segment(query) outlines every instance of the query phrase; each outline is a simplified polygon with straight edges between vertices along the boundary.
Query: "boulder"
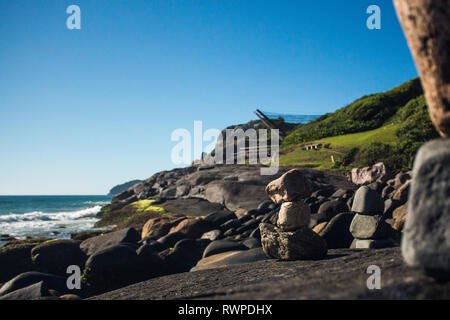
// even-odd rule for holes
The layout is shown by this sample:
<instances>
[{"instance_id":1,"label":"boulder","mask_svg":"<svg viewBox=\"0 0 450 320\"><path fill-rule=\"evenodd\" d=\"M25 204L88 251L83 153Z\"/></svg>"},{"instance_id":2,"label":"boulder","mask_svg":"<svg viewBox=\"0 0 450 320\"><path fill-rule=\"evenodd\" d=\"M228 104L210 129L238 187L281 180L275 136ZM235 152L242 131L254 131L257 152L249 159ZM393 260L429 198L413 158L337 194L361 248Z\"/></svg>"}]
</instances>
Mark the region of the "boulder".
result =
<instances>
[{"instance_id":1,"label":"boulder","mask_svg":"<svg viewBox=\"0 0 450 320\"><path fill-rule=\"evenodd\" d=\"M356 191L351 211L354 212L365 215L382 215L384 211L384 202L380 195L375 191L371 189L366 186L362 186Z\"/></svg>"},{"instance_id":2,"label":"boulder","mask_svg":"<svg viewBox=\"0 0 450 320\"><path fill-rule=\"evenodd\" d=\"M330 200L332 201L327 201L322 204L319 208L318 210L318 214L322 214L326 217L326 221L331 219L338 214L343 212L347 212L348 208L346 202L345 202L341 200Z\"/></svg>"},{"instance_id":3,"label":"boulder","mask_svg":"<svg viewBox=\"0 0 450 320\"><path fill-rule=\"evenodd\" d=\"M233 219L226 222L220 226L220 230L224 232L228 230L233 228L235 229L241 226L241 222L237 219Z\"/></svg>"},{"instance_id":4,"label":"boulder","mask_svg":"<svg viewBox=\"0 0 450 320\"><path fill-rule=\"evenodd\" d=\"M176 225L180 222L186 218L178 216L172 216L174 217L168 216L170 217L160 217L149 219L143 226L141 235L142 239L148 237L159 238L164 236L168 234L171 228Z\"/></svg>"},{"instance_id":5,"label":"boulder","mask_svg":"<svg viewBox=\"0 0 450 320\"><path fill-rule=\"evenodd\" d=\"M38 300L42 298L50 295L49 291L44 281L39 282L26 287L18 289L2 296L0 296L0 300Z\"/></svg>"},{"instance_id":6,"label":"boulder","mask_svg":"<svg viewBox=\"0 0 450 320\"><path fill-rule=\"evenodd\" d=\"M233 265L237 265L254 262L258 261L267 260L268 258L260 247L242 251L231 251L213 255L202 259L189 271L193 272L203 270L213 269L227 267Z\"/></svg>"},{"instance_id":7,"label":"boulder","mask_svg":"<svg viewBox=\"0 0 450 320\"><path fill-rule=\"evenodd\" d=\"M170 234L169 234L158 239L157 241L160 245L159 247L159 251L162 251L169 248L173 248L177 242L187 238L186 234L185 234L181 232L175 232Z\"/></svg>"},{"instance_id":8,"label":"boulder","mask_svg":"<svg viewBox=\"0 0 450 320\"><path fill-rule=\"evenodd\" d=\"M254 219L250 219L244 223L239 227L236 230L237 233L243 234L248 231L249 231L249 233L258 226L260 222L258 220Z\"/></svg>"},{"instance_id":9,"label":"boulder","mask_svg":"<svg viewBox=\"0 0 450 320\"><path fill-rule=\"evenodd\" d=\"M394 186L388 185L387 186L383 188L381 195L383 199L386 199L390 197L391 195L395 190Z\"/></svg>"},{"instance_id":10,"label":"boulder","mask_svg":"<svg viewBox=\"0 0 450 320\"><path fill-rule=\"evenodd\" d=\"M204 233L210 231L215 227L210 223L200 218L196 218L194 219L185 219L180 222L175 226L170 229L169 234L177 232L185 233L186 237L193 239L200 238Z\"/></svg>"},{"instance_id":11,"label":"boulder","mask_svg":"<svg viewBox=\"0 0 450 320\"><path fill-rule=\"evenodd\" d=\"M232 220L236 218L235 214L233 212L226 210L221 210L223 211L218 211L210 214L205 217L204 220L212 224L213 226L218 227L223 224L230 220Z\"/></svg>"},{"instance_id":12,"label":"boulder","mask_svg":"<svg viewBox=\"0 0 450 320\"><path fill-rule=\"evenodd\" d=\"M251 237L247 238L249 239L243 241L242 244L248 248L250 249L259 248L261 247L261 243L259 239Z\"/></svg>"},{"instance_id":13,"label":"boulder","mask_svg":"<svg viewBox=\"0 0 450 320\"><path fill-rule=\"evenodd\" d=\"M257 210L259 214L265 214L270 211L271 211L271 207L273 204L273 202L269 200L265 200L267 201L264 201L258 205Z\"/></svg>"},{"instance_id":14,"label":"boulder","mask_svg":"<svg viewBox=\"0 0 450 320\"><path fill-rule=\"evenodd\" d=\"M310 196L312 191L312 187L309 181L301 171L297 169L292 169L284 174L279 178L273 181L268 184L265 190L267 194L273 202L278 203L296 200L299 199L304 199Z\"/></svg>"},{"instance_id":15,"label":"boulder","mask_svg":"<svg viewBox=\"0 0 450 320\"><path fill-rule=\"evenodd\" d=\"M404 184L399 188L399 189L395 191L392 197L392 199L396 200L401 204L403 204L407 202L408 198L409 190L411 182L411 180L409 180Z\"/></svg>"},{"instance_id":16,"label":"boulder","mask_svg":"<svg viewBox=\"0 0 450 320\"><path fill-rule=\"evenodd\" d=\"M350 226L354 218L355 214L350 212L351 213L341 213L337 215L332 219L328 223L318 234L326 241L328 249L349 248L354 238L350 230Z\"/></svg>"},{"instance_id":17,"label":"boulder","mask_svg":"<svg viewBox=\"0 0 450 320\"><path fill-rule=\"evenodd\" d=\"M393 229L400 231L402 230L404 225L406 221L408 211L407 209L407 205L402 205L393 211L392 216L394 220Z\"/></svg>"},{"instance_id":18,"label":"boulder","mask_svg":"<svg viewBox=\"0 0 450 320\"><path fill-rule=\"evenodd\" d=\"M351 197L354 193L354 191L350 189L343 189L341 188L337 190L330 196L332 198L336 198L347 199Z\"/></svg>"},{"instance_id":19,"label":"boulder","mask_svg":"<svg viewBox=\"0 0 450 320\"><path fill-rule=\"evenodd\" d=\"M82 270L87 259L86 255L80 248L81 241L69 240L56 240L44 243L33 248L31 252L32 260L36 270L41 272L54 274L63 276L67 276L67 268L72 265L76 265Z\"/></svg>"},{"instance_id":20,"label":"boulder","mask_svg":"<svg viewBox=\"0 0 450 320\"><path fill-rule=\"evenodd\" d=\"M389 235L390 227L385 221L382 216L378 215L371 216L367 215L356 214L353 219L350 226L350 231L354 238L361 239L379 239L387 237Z\"/></svg>"},{"instance_id":21,"label":"boulder","mask_svg":"<svg viewBox=\"0 0 450 320\"><path fill-rule=\"evenodd\" d=\"M178 242L172 250L163 251L160 255L167 267L168 273L175 273L186 272L196 265L198 261L202 258L202 254L205 249L206 244L210 242L202 240L185 239Z\"/></svg>"},{"instance_id":22,"label":"boulder","mask_svg":"<svg viewBox=\"0 0 450 320\"><path fill-rule=\"evenodd\" d=\"M272 225L262 223L260 226L262 247L265 254L269 257L282 260L309 260L320 259L326 256L327 252L327 246L325 240L323 239L316 233L307 227L301 228L295 231L282 232Z\"/></svg>"},{"instance_id":23,"label":"boulder","mask_svg":"<svg viewBox=\"0 0 450 320\"><path fill-rule=\"evenodd\" d=\"M292 202L284 202L281 206L278 216L277 225L281 230L286 231L292 231L305 226L308 226L310 219L310 210L309 206L305 204L303 200Z\"/></svg>"},{"instance_id":24,"label":"boulder","mask_svg":"<svg viewBox=\"0 0 450 320\"><path fill-rule=\"evenodd\" d=\"M86 263L82 278L84 283L87 285L90 293L99 293L109 291L134 283L143 279L140 268L141 268L140 261L137 254L131 247L123 244L110 246L105 249L98 251L89 257Z\"/></svg>"},{"instance_id":25,"label":"boulder","mask_svg":"<svg viewBox=\"0 0 450 320\"><path fill-rule=\"evenodd\" d=\"M325 228L328 223L329 222L324 222L320 223L313 227L312 230L318 234L320 234L321 231Z\"/></svg>"},{"instance_id":26,"label":"boulder","mask_svg":"<svg viewBox=\"0 0 450 320\"><path fill-rule=\"evenodd\" d=\"M213 255L229 251L247 250L248 248L241 241L221 240L217 240L212 242L205 248L205 249L203 253L203 258Z\"/></svg>"},{"instance_id":27,"label":"boulder","mask_svg":"<svg viewBox=\"0 0 450 320\"><path fill-rule=\"evenodd\" d=\"M384 164L385 163L380 162L370 167L360 168L362 169L356 168L351 169L351 179L354 184L361 185L374 182L378 180L384 182L390 179L392 175L390 171Z\"/></svg>"},{"instance_id":28,"label":"boulder","mask_svg":"<svg viewBox=\"0 0 450 320\"><path fill-rule=\"evenodd\" d=\"M61 293L70 293L70 290L67 288L66 279L67 278L49 274L37 272L27 272L19 275L15 277L3 285L0 290L0 296L4 296L10 293L20 289L25 288L38 283L43 282L46 288L55 290ZM81 291L79 290L71 290L74 291Z\"/></svg>"},{"instance_id":29,"label":"boulder","mask_svg":"<svg viewBox=\"0 0 450 320\"><path fill-rule=\"evenodd\" d=\"M450 280L450 199L449 195L450 189L450 139L438 139L427 143L419 149L413 166L413 176L407 210L408 214L403 231L403 236L401 245L403 257L408 265L422 268L430 275L441 280Z\"/></svg>"},{"instance_id":30,"label":"boulder","mask_svg":"<svg viewBox=\"0 0 450 320\"><path fill-rule=\"evenodd\" d=\"M201 236L201 239L207 239L211 241L219 240L223 238L223 232L217 229L213 230L212 230L205 233Z\"/></svg>"},{"instance_id":31,"label":"boulder","mask_svg":"<svg viewBox=\"0 0 450 320\"><path fill-rule=\"evenodd\" d=\"M31 271L35 268L32 261L31 256L31 251L35 246L45 242L50 239L32 239L30 240L17 240L9 242L8 244L0 248L0 264L1 268L0 277L0 283L5 282L22 273Z\"/></svg>"},{"instance_id":32,"label":"boulder","mask_svg":"<svg viewBox=\"0 0 450 320\"><path fill-rule=\"evenodd\" d=\"M383 216L386 218L392 218L392 215L395 209L397 209L400 205L399 201L391 199L387 199L384 203L384 209Z\"/></svg>"},{"instance_id":33,"label":"boulder","mask_svg":"<svg viewBox=\"0 0 450 320\"><path fill-rule=\"evenodd\" d=\"M80 245L81 250L88 256L90 256L100 251L112 246L115 246L122 243L136 243L140 240L140 236L138 232L133 228L126 228L121 230L104 234L99 236L92 237L88 239L83 241Z\"/></svg>"}]
</instances>

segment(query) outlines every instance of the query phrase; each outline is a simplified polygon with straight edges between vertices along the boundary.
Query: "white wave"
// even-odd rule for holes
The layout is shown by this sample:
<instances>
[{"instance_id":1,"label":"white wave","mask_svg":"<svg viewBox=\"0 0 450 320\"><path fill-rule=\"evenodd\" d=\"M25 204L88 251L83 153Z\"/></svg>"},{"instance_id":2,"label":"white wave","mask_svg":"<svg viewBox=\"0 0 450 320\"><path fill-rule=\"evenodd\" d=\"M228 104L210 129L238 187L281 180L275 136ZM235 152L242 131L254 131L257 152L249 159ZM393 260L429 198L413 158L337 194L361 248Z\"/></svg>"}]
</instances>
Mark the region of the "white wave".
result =
<instances>
[{"instance_id":1,"label":"white wave","mask_svg":"<svg viewBox=\"0 0 450 320\"><path fill-rule=\"evenodd\" d=\"M102 206L98 205L97 206L89 207L81 210L51 213L46 213L38 211L21 214L16 214L0 215L0 230L4 233L14 236L19 236L28 235L32 236L38 234L49 234L57 232L68 233L81 231L91 229L97 220L96 215L100 210Z\"/></svg>"}]
</instances>

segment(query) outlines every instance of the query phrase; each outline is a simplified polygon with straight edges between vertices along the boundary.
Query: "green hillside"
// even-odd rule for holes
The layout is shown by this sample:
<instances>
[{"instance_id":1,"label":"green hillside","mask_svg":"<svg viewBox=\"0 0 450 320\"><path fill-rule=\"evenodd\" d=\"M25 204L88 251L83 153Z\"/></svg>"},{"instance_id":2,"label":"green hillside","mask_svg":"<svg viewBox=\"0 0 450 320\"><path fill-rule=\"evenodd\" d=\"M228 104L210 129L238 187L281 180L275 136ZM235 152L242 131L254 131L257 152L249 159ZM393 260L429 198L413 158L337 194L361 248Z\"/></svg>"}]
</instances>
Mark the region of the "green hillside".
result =
<instances>
[{"instance_id":1,"label":"green hillside","mask_svg":"<svg viewBox=\"0 0 450 320\"><path fill-rule=\"evenodd\" d=\"M284 165L316 168L326 170L347 170L352 167L360 167L370 165L380 161L385 162L394 172L411 167L413 156L419 147L426 141L438 136L429 118L426 102L419 79L416 78L386 92L362 97L349 105L305 125L300 125L288 134L281 147L280 164ZM321 143L324 147L318 150L303 150L302 146L313 143ZM331 155L335 159L333 164Z\"/></svg>"}]
</instances>

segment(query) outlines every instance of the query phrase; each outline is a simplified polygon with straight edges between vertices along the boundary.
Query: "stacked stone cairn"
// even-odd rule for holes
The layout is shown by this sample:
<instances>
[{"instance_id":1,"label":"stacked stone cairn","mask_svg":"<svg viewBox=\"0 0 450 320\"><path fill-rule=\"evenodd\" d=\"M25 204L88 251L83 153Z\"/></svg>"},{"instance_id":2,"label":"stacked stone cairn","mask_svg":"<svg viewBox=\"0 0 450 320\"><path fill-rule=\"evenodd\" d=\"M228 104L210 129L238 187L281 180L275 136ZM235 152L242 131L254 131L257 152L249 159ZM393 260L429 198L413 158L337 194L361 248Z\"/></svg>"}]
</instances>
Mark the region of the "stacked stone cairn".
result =
<instances>
[{"instance_id":1,"label":"stacked stone cairn","mask_svg":"<svg viewBox=\"0 0 450 320\"><path fill-rule=\"evenodd\" d=\"M392 233L392 228L385 220L383 215L384 207L384 201L378 192L366 186L362 186L356 191L351 211L356 213L350 225L350 231L354 238L355 238L350 248L363 249L373 249L393 246L394 242L389 238Z\"/></svg>"},{"instance_id":2,"label":"stacked stone cairn","mask_svg":"<svg viewBox=\"0 0 450 320\"><path fill-rule=\"evenodd\" d=\"M287 172L279 178L269 183L266 188L266 192L273 202L281 205L276 223L276 225L265 223L260 223L261 242L263 250L268 257L283 260L310 260L323 258L327 253L327 244L320 236L308 227L311 213L309 206L305 204L304 199L311 195L311 186L309 181L305 177L300 170L294 169Z\"/></svg>"}]
</instances>

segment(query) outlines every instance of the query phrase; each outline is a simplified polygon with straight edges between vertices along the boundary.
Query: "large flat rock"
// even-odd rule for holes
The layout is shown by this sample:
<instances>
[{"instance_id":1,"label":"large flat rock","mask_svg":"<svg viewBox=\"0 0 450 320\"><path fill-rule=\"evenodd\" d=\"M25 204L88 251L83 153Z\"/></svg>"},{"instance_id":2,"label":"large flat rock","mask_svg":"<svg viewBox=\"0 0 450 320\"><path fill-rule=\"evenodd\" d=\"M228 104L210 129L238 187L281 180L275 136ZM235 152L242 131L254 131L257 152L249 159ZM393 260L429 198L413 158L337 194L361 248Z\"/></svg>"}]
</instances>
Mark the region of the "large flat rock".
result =
<instances>
[{"instance_id":1,"label":"large flat rock","mask_svg":"<svg viewBox=\"0 0 450 320\"><path fill-rule=\"evenodd\" d=\"M450 283L438 283L422 274L419 270L408 267L403 261L399 247L375 250L361 250L341 249L329 250L327 259L316 261L286 261L268 260L230 266L224 268L177 274L156 278L90 298L107 300L114 299L135 299L139 300L160 299L450 299ZM369 265L378 265L381 269L381 290L369 290L366 283L369 276L366 272Z\"/></svg>"}]
</instances>

